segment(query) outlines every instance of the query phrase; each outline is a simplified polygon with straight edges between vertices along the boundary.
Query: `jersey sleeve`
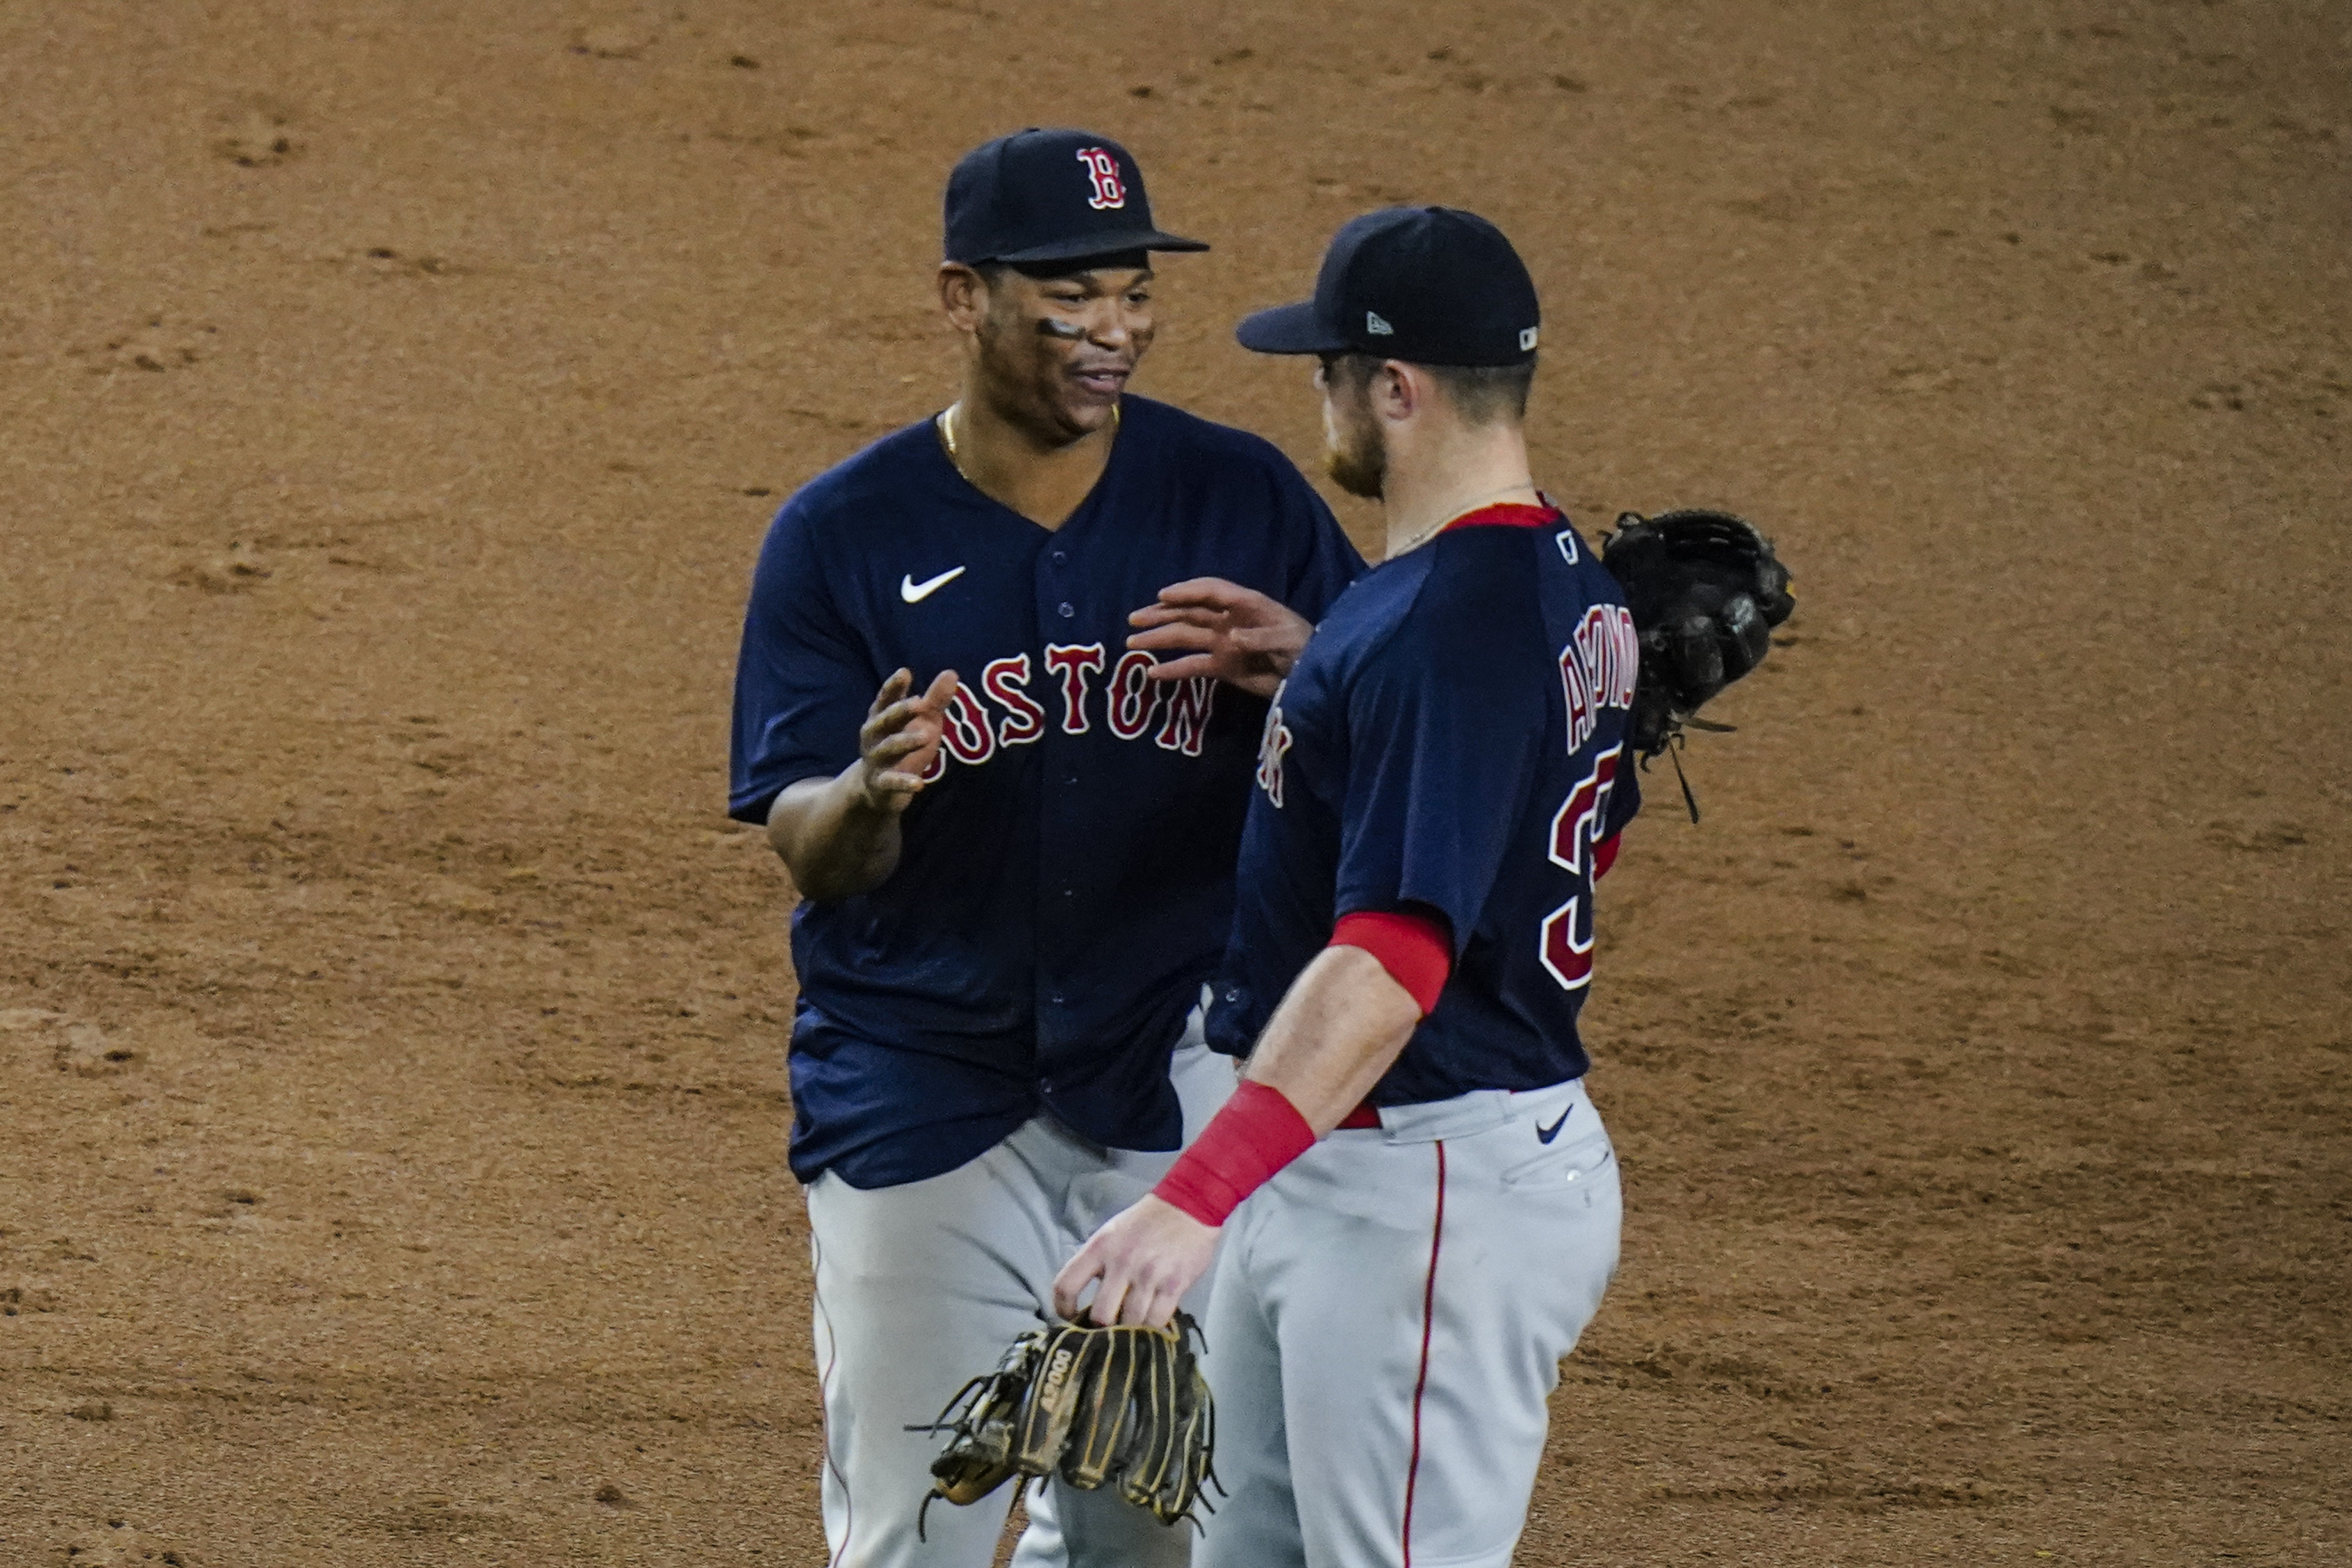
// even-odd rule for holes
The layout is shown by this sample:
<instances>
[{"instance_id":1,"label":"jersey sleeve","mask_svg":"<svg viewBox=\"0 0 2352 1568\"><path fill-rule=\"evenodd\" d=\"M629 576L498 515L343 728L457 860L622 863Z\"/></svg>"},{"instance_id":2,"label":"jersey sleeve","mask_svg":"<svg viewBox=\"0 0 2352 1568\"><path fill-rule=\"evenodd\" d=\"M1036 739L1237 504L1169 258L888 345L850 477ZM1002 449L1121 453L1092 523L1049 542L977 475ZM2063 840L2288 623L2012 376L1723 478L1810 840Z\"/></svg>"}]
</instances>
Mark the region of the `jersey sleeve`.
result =
<instances>
[{"instance_id":1,"label":"jersey sleeve","mask_svg":"<svg viewBox=\"0 0 2352 1568\"><path fill-rule=\"evenodd\" d=\"M1472 936L1517 830L1544 733L1542 698L1499 676L1512 666L1507 652L1478 645L1479 623L1433 625L1422 635L1409 623L1370 656L1350 685L1347 714L1348 744L1335 915L1422 907L1441 915L1450 926L1452 956L1457 961Z\"/></svg>"},{"instance_id":2,"label":"jersey sleeve","mask_svg":"<svg viewBox=\"0 0 2352 1568\"><path fill-rule=\"evenodd\" d=\"M1276 515L1289 546L1286 561L1287 580L1282 598L1287 606L1311 622L1319 622L1338 595L1366 570L1365 563L1322 498L1287 460L1276 455Z\"/></svg>"},{"instance_id":3,"label":"jersey sleeve","mask_svg":"<svg viewBox=\"0 0 2352 1568\"><path fill-rule=\"evenodd\" d=\"M858 733L881 682L865 645L840 613L814 538L813 518L789 504L772 525L755 570L737 669L732 727L730 816L747 822L763 823L778 793L801 779L838 774L858 757Z\"/></svg>"}]
</instances>

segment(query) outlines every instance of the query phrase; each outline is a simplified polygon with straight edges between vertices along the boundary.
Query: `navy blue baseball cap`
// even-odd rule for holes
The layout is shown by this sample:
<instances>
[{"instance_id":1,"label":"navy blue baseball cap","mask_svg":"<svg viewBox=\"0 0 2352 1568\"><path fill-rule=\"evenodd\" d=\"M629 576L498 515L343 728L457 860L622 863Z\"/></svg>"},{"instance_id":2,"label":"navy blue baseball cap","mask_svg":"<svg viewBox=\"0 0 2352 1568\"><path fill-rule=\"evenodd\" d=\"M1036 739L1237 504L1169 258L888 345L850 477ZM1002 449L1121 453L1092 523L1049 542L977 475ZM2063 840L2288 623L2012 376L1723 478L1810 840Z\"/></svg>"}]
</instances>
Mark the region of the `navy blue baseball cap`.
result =
<instances>
[{"instance_id":1,"label":"navy blue baseball cap","mask_svg":"<svg viewBox=\"0 0 2352 1568\"><path fill-rule=\"evenodd\" d=\"M1507 366L1533 360L1538 340L1539 309L1536 289L1524 263L1499 228L1472 213L1437 206L1389 208L1359 216L1342 226L1325 253L1313 299L1253 313L1238 325L1235 337L1246 350L1278 354L1362 353L1414 363L1446 366Z\"/></svg>"},{"instance_id":2,"label":"navy blue baseball cap","mask_svg":"<svg viewBox=\"0 0 2352 1568\"><path fill-rule=\"evenodd\" d=\"M1161 232L1153 222L1139 168L1128 152L1114 141L1081 131L1032 128L986 142L962 158L950 175L945 195L944 259L967 266L991 260L1021 266L1142 251L1206 251L1207 244Z\"/></svg>"}]
</instances>

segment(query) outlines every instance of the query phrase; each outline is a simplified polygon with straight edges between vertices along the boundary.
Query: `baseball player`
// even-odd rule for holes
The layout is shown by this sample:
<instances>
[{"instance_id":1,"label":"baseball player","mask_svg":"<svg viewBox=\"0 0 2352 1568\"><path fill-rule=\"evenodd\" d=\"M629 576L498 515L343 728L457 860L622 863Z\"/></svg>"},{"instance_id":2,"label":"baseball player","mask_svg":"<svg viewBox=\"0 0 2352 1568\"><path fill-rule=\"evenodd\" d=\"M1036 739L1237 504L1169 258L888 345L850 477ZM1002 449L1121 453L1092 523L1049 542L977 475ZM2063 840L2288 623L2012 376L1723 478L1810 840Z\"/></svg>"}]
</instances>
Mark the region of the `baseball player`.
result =
<instances>
[{"instance_id":1,"label":"baseball player","mask_svg":"<svg viewBox=\"0 0 2352 1568\"><path fill-rule=\"evenodd\" d=\"M1241 901L1209 1028L1218 1049L1251 1052L1243 1086L1153 1191L1091 1239L1056 1281L1057 1306L1074 1313L1089 1285L1097 1321L1161 1322L1221 1249L1205 1333L1218 1417L1217 1469L1232 1494L1208 1521L1195 1568L1507 1563L1524 1523L1559 1364L1595 1311L1618 1258L1621 1196L1611 1142L1585 1091L1577 1019L1591 976L1593 892L1639 802L1635 771L1621 765L1639 649L1620 588L1571 525L1533 487L1520 422L1538 347L1538 298L1519 256L1491 224L1456 210L1415 207L1372 213L1344 226L1328 252L1312 300L1248 317L1239 340L1257 351L1317 355L1334 476L1384 503L1390 558L1349 589L1321 623L1268 713L1242 853Z\"/></svg>"},{"instance_id":2,"label":"baseball player","mask_svg":"<svg viewBox=\"0 0 2352 1568\"><path fill-rule=\"evenodd\" d=\"M803 898L792 925L800 991L791 1044L792 1170L805 1186L814 1261L814 1342L825 1416L823 1511L833 1565L988 1564L1010 1504L919 1512L940 1437L921 1430L968 1375L1046 1313L1053 1275L1100 1221L1145 1193L1234 1086L1233 1064L1203 1045L1201 1006L1230 926L1234 863L1267 697L1320 614L1362 566L1324 504L1272 445L1125 391L1153 335L1150 253L1206 248L1155 228L1139 169L1116 141L1079 131L1028 130L964 157L948 183L940 301L964 350L961 396L946 412L882 439L802 487L776 517L756 567L737 676L730 814L765 826ZM1129 1565L1182 1563L1188 1540L1112 1495L1056 1489L1033 1504L1018 1562Z\"/></svg>"}]
</instances>

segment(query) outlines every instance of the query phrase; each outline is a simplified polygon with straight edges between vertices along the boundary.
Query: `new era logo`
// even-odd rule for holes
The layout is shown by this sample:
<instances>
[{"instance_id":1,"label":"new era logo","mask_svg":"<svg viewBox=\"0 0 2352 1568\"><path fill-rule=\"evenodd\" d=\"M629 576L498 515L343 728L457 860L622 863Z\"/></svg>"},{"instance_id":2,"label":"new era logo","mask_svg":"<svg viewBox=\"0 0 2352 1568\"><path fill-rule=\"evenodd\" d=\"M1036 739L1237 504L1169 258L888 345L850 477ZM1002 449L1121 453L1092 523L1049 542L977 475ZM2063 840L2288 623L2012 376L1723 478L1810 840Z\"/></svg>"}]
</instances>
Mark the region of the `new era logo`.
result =
<instances>
[{"instance_id":1,"label":"new era logo","mask_svg":"<svg viewBox=\"0 0 2352 1568\"><path fill-rule=\"evenodd\" d=\"M1393 327L1376 312L1367 310L1366 315L1366 330L1370 335L1393 335Z\"/></svg>"},{"instance_id":2,"label":"new era logo","mask_svg":"<svg viewBox=\"0 0 2352 1568\"><path fill-rule=\"evenodd\" d=\"M1538 328L1531 326L1519 331L1517 338L1518 347L1521 351L1530 351L1537 348L1538 337Z\"/></svg>"}]
</instances>

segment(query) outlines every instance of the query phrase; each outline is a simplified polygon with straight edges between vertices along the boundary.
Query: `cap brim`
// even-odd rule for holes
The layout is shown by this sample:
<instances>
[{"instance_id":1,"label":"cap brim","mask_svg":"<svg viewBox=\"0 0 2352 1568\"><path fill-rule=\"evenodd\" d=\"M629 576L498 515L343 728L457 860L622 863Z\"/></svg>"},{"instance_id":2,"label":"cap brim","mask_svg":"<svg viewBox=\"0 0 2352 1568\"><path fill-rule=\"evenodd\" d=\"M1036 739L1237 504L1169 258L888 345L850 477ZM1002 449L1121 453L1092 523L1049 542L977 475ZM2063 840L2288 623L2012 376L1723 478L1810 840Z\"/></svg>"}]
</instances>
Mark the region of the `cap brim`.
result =
<instances>
[{"instance_id":1,"label":"cap brim","mask_svg":"<svg viewBox=\"0 0 2352 1568\"><path fill-rule=\"evenodd\" d=\"M1300 302L1257 311L1244 318L1235 328L1236 340L1248 350L1271 354L1327 354L1351 351L1352 346L1318 320L1311 302Z\"/></svg>"},{"instance_id":2,"label":"cap brim","mask_svg":"<svg viewBox=\"0 0 2352 1568\"><path fill-rule=\"evenodd\" d=\"M1205 252L1211 247L1203 242L1170 235L1153 228L1120 232L1095 233L988 258L996 261L1015 265L1079 259L1097 256L1110 256L1138 251Z\"/></svg>"}]
</instances>

